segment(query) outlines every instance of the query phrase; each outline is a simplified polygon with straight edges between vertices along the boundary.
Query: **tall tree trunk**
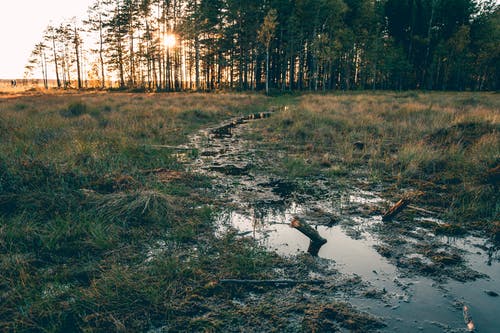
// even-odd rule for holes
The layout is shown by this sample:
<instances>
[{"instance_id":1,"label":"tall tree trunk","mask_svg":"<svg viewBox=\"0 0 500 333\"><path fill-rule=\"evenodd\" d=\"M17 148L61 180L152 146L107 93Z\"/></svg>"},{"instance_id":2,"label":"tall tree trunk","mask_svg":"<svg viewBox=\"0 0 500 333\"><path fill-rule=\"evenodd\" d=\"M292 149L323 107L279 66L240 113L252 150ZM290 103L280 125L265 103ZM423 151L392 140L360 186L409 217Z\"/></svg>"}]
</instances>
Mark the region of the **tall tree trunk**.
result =
<instances>
[{"instance_id":1,"label":"tall tree trunk","mask_svg":"<svg viewBox=\"0 0 500 333\"><path fill-rule=\"evenodd\" d=\"M101 89L105 89L105 74L104 59L103 52L104 54L104 49L103 44L104 46L103 35L103 28L102 15L103 14L99 13L99 56L101 71Z\"/></svg>"},{"instance_id":2,"label":"tall tree trunk","mask_svg":"<svg viewBox=\"0 0 500 333\"><path fill-rule=\"evenodd\" d=\"M119 38L118 45L118 62L119 72L120 88L124 88L125 86L125 81L124 77L125 73L124 72L123 55L123 51L120 39L122 38L119 36L117 37Z\"/></svg>"},{"instance_id":3,"label":"tall tree trunk","mask_svg":"<svg viewBox=\"0 0 500 333\"><path fill-rule=\"evenodd\" d=\"M194 39L195 47L195 83L196 91L200 91L200 47L199 38L198 34L195 34L195 41Z\"/></svg>"},{"instance_id":4,"label":"tall tree trunk","mask_svg":"<svg viewBox=\"0 0 500 333\"><path fill-rule=\"evenodd\" d=\"M43 80L45 89L48 89L47 69L46 60L44 50L40 52L40 57L42 73Z\"/></svg>"},{"instance_id":5,"label":"tall tree trunk","mask_svg":"<svg viewBox=\"0 0 500 333\"><path fill-rule=\"evenodd\" d=\"M78 35L76 25L74 28L74 42L76 59L77 69L77 83L78 89L81 89L82 87L81 72L80 57L79 46L80 44L79 37Z\"/></svg>"},{"instance_id":6,"label":"tall tree trunk","mask_svg":"<svg viewBox=\"0 0 500 333\"><path fill-rule=\"evenodd\" d=\"M129 29L130 44L129 51L129 85L130 87L134 87L136 83L135 76L135 60L134 39L134 32L132 26L132 24L130 24Z\"/></svg>"},{"instance_id":7,"label":"tall tree trunk","mask_svg":"<svg viewBox=\"0 0 500 333\"><path fill-rule=\"evenodd\" d=\"M266 52L266 94L269 95L269 76L270 78L269 72L269 68L270 68L269 64L270 60L269 61L270 55L270 51L269 47L267 47Z\"/></svg>"},{"instance_id":8,"label":"tall tree trunk","mask_svg":"<svg viewBox=\"0 0 500 333\"><path fill-rule=\"evenodd\" d=\"M300 92L303 88L303 55L302 50L299 55L298 64L298 68L297 87Z\"/></svg>"},{"instance_id":9,"label":"tall tree trunk","mask_svg":"<svg viewBox=\"0 0 500 333\"><path fill-rule=\"evenodd\" d=\"M426 84L427 79L427 75L429 63L430 52L431 42L431 38L432 26L434 19L435 12L436 0L432 0L431 3L431 15L428 23L427 38L426 52L424 60L424 66L422 76L422 84L423 86L427 86L427 88L432 89L432 82L429 82ZM432 81L432 77L431 80Z\"/></svg>"},{"instance_id":10,"label":"tall tree trunk","mask_svg":"<svg viewBox=\"0 0 500 333\"><path fill-rule=\"evenodd\" d=\"M54 60L55 70L57 85L58 88L61 88L61 83L59 75L57 52L56 53L55 35L52 35L53 53Z\"/></svg>"}]
</instances>

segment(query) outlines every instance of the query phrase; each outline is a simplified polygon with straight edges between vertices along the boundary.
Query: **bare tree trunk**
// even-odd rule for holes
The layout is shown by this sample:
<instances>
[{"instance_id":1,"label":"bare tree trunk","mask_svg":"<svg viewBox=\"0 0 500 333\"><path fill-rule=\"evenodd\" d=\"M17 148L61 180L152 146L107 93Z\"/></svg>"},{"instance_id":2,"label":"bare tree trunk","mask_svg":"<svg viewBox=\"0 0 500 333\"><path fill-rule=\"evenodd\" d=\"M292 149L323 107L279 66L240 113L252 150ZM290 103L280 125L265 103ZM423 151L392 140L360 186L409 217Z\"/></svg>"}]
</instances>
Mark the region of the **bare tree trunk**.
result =
<instances>
[{"instance_id":1,"label":"bare tree trunk","mask_svg":"<svg viewBox=\"0 0 500 333\"><path fill-rule=\"evenodd\" d=\"M118 42L118 52L119 70L120 88L126 87L125 86L124 74L123 57L123 51L121 43L121 37L119 36L118 38L120 39Z\"/></svg>"},{"instance_id":2,"label":"bare tree trunk","mask_svg":"<svg viewBox=\"0 0 500 333\"><path fill-rule=\"evenodd\" d=\"M47 69L45 53L43 51L40 53L42 72L43 80L45 89L49 89L48 88Z\"/></svg>"},{"instance_id":3,"label":"bare tree trunk","mask_svg":"<svg viewBox=\"0 0 500 333\"><path fill-rule=\"evenodd\" d=\"M104 42L103 41L103 35L102 26L103 26L101 13L99 13L99 57L101 69L101 89L105 89L105 72L104 61L103 52L104 54L103 46Z\"/></svg>"},{"instance_id":4,"label":"bare tree trunk","mask_svg":"<svg viewBox=\"0 0 500 333\"><path fill-rule=\"evenodd\" d=\"M76 25L74 28L74 42L76 59L77 69L77 83L78 89L81 89L82 87L81 72L80 57L79 46L80 44L79 37L78 35Z\"/></svg>"},{"instance_id":5,"label":"bare tree trunk","mask_svg":"<svg viewBox=\"0 0 500 333\"><path fill-rule=\"evenodd\" d=\"M199 38L197 34L196 33L194 42L195 44L195 83L196 91L200 91L200 47Z\"/></svg>"},{"instance_id":6,"label":"bare tree trunk","mask_svg":"<svg viewBox=\"0 0 500 333\"><path fill-rule=\"evenodd\" d=\"M134 87L136 83L135 76L135 61L134 40L132 23L130 23L129 28L130 45L129 52L129 85L130 87Z\"/></svg>"},{"instance_id":7,"label":"bare tree trunk","mask_svg":"<svg viewBox=\"0 0 500 333\"><path fill-rule=\"evenodd\" d=\"M57 85L58 88L61 88L61 81L60 81L58 65L56 47L55 41L55 37L56 36L52 35L53 53L54 58L55 70Z\"/></svg>"},{"instance_id":8,"label":"bare tree trunk","mask_svg":"<svg viewBox=\"0 0 500 333\"><path fill-rule=\"evenodd\" d=\"M427 76L427 71L429 60L430 53L431 39L432 25L434 20L435 10L435 0L432 0L431 5L431 14L428 25L427 38L426 52L424 60L424 66L422 76L422 85L426 86L425 85ZM430 86L427 88L432 89L432 82L431 83L430 81Z\"/></svg>"},{"instance_id":9,"label":"bare tree trunk","mask_svg":"<svg viewBox=\"0 0 500 333\"><path fill-rule=\"evenodd\" d=\"M266 50L266 94L269 95L269 61L269 52L270 54L269 45Z\"/></svg>"}]
</instances>

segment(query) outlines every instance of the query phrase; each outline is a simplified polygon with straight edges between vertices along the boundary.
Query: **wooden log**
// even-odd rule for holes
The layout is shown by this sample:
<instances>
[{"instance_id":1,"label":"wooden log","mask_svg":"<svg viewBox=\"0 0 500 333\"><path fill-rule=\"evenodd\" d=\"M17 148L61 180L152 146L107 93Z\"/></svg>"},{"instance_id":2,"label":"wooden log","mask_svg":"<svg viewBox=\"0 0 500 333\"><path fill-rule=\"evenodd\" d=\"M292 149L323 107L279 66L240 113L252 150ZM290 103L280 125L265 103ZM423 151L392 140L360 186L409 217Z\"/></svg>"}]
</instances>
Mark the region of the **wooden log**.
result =
<instances>
[{"instance_id":1,"label":"wooden log","mask_svg":"<svg viewBox=\"0 0 500 333\"><path fill-rule=\"evenodd\" d=\"M249 285L247 284L256 285L286 285L309 284L318 285L326 283L322 280L289 280L285 279L269 280L250 280L246 279L242 280L238 279L221 279L218 283L225 284L230 284Z\"/></svg>"},{"instance_id":2,"label":"wooden log","mask_svg":"<svg viewBox=\"0 0 500 333\"><path fill-rule=\"evenodd\" d=\"M320 249L327 241L327 240L319 235L318 231L310 226L304 221L295 216L291 223L291 226L299 231L305 235L310 239L310 244L307 252L314 256L317 256Z\"/></svg>"},{"instance_id":3,"label":"wooden log","mask_svg":"<svg viewBox=\"0 0 500 333\"><path fill-rule=\"evenodd\" d=\"M424 194L423 192L419 191L414 191L406 194L394 205L385 213L383 214L382 219L384 221L390 221L399 213L411 203L415 198Z\"/></svg>"},{"instance_id":4,"label":"wooden log","mask_svg":"<svg viewBox=\"0 0 500 333\"><path fill-rule=\"evenodd\" d=\"M410 201L410 200L406 198L402 198L386 212L384 214L382 217L383 222L384 221L389 221L391 220L400 212L407 206L409 205Z\"/></svg>"},{"instance_id":5,"label":"wooden log","mask_svg":"<svg viewBox=\"0 0 500 333\"><path fill-rule=\"evenodd\" d=\"M319 243L324 244L328 241L327 240L320 236L317 230L312 227L302 220L295 216L291 223L291 227L295 228L301 232L308 237L311 241Z\"/></svg>"}]
</instances>

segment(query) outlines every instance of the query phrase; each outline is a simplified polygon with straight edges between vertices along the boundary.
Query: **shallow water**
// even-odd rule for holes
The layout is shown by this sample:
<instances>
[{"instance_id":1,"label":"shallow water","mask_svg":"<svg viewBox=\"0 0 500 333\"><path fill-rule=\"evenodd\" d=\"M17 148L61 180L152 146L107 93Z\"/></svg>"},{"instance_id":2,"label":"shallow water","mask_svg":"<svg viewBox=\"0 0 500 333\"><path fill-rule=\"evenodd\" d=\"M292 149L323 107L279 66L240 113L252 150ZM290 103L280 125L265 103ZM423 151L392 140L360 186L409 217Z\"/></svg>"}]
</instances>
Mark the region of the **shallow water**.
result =
<instances>
[{"instance_id":1,"label":"shallow water","mask_svg":"<svg viewBox=\"0 0 500 333\"><path fill-rule=\"evenodd\" d=\"M251 165L269 162L270 155L256 154L256 149L238 135L246 126L242 124L221 135L212 129L202 131L192 138L190 146L199 150L199 157L190 164L193 170L214 176L215 190L229 206L215 217L219 234L232 230L244 237L252 237L260 244L284 256L290 256L308 251L309 239L289 225L295 216L301 216L328 241L320 250L318 256L331 261L335 268L344 274L358 276L375 290L378 296L374 298L349 296L346 300L360 309L382 317L388 326L381 331L392 332L467 332L461 311L464 304L468 306L478 332L500 332L500 297L489 296L484 292L490 290L500 293L500 267L497 253L488 252L488 241L472 236L460 238L438 237L423 228L416 228L404 236L395 234L394 237L402 237L409 244L421 244L422 236L432 239L432 247L461 253L468 267L490 277L468 282L461 282L451 279L437 280L406 269L402 269L378 253L374 247L378 245L388 246L379 236L379 227L383 223L380 215L372 212L373 208L381 208L385 202L376 192L355 187L341 188L324 180L311 181L310 187L316 189L316 193L308 194L299 193L292 183L262 175L252 174ZM411 253L406 259L415 259L425 263L430 260L418 253ZM415 219L427 219L441 224L439 218L416 215Z\"/></svg>"}]
</instances>

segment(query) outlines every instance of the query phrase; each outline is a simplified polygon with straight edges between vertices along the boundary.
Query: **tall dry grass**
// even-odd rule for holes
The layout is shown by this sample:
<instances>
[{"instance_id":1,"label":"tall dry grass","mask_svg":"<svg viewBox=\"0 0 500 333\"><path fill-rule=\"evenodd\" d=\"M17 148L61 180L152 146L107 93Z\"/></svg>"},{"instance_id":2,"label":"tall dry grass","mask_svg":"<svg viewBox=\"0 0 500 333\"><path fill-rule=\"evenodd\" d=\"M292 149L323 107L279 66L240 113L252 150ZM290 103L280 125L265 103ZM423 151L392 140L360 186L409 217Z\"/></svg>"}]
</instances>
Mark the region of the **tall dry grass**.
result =
<instances>
[{"instance_id":1,"label":"tall dry grass","mask_svg":"<svg viewBox=\"0 0 500 333\"><path fill-rule=\"evenodd\" d=\"M425 204L446 210L448 219L475 226L477 220L487 230L499 213L498 200L498 175L491 174L500 164L500 97L494 93L396 93L305 95L299 98L298 102L274 117L266 124L255 125L261 127L260 139L282 145L289 154L300 155L312 170L309 174L324 174L348 181L343 172L331 172L337 170L352 170L348 177L359 177L360 170L375 183L383 183L388 187L395 186L400 189L421 188L427 193ZM274 171L288 174L286 159Z\"/></svg>"}]
</instances>

